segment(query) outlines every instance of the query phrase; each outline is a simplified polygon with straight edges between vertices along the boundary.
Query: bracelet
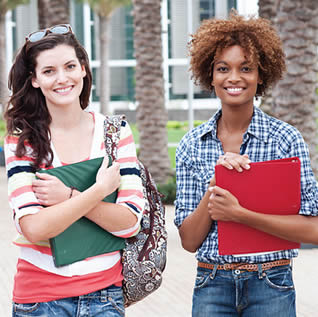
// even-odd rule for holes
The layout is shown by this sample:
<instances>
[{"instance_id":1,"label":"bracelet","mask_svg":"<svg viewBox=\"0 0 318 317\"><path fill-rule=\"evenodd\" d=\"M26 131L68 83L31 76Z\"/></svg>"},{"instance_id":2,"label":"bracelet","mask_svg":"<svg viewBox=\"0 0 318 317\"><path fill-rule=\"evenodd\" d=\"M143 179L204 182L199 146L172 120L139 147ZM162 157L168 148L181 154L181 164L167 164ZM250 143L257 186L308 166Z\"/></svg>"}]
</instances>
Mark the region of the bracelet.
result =
<instances>
[{"instance_id":1,"label":"bracelet","mask_svg":"<svg viewBox=\"0 0 318 317\"><path fill-rule=\"evenodd\" d=\"M71 192L70 191L69 199L73 196L73 192L76 188L74 186L70 186Z\"/></svg>"}]
</instances>

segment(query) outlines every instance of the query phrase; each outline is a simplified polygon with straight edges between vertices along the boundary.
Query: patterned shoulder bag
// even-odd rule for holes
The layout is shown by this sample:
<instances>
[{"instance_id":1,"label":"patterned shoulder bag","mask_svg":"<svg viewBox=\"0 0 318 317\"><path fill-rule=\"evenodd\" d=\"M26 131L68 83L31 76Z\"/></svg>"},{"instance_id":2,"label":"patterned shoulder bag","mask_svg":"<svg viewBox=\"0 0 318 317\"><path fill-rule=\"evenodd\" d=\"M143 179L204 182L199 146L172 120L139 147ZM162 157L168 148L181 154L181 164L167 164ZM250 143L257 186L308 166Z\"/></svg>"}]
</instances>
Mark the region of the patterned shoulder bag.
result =
<instances>
[{"instance_id":1,"label":"patterned shoulder bag","mask_svg":"<svg viewBox=\"0 0 318 317\"><path fill-rule=\"evenodd\" d=\"M145 208L141 222L141 230L136 236L126 239L126 246L122 253L123 273L124 278L123 283L123 289L125 301L125 306L127 307L141 300L159 288L162 282L162 274L166 265L167 241L167 234L165 226L165 209L161 201L161 196L147 168L139 161L138 161L143 188L143 192L146 203ZM123 115L106 116L104 127L106 152L115 160L117 156L117 147L120 137L120 130L122 122L125 118Z\"/></svg>"}]
</instances>

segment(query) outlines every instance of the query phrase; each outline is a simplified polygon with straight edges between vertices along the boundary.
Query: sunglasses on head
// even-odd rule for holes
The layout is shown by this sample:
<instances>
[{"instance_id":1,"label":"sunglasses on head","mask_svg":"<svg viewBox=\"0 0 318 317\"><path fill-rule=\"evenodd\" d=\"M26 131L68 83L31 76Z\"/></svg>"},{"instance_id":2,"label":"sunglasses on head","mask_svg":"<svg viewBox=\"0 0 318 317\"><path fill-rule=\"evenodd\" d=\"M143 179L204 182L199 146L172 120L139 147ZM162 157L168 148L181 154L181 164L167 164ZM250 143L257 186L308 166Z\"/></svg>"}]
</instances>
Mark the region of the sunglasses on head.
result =
<instances>
[{"instance_id":1,"label":"sunglasses on head","mask_svg":"<svg viewBox=\"0 0 318 317\"><path fill-rule=\"evenodd\" d=\"M49 28L48 28L30 33L26 38L26 41L33 42L31 43L36 42L42 39L50 33L59 34L64 34L73 33L71 26L68 24L59 24L61 25L56 25Z\"/></svg>"}]
</instances>

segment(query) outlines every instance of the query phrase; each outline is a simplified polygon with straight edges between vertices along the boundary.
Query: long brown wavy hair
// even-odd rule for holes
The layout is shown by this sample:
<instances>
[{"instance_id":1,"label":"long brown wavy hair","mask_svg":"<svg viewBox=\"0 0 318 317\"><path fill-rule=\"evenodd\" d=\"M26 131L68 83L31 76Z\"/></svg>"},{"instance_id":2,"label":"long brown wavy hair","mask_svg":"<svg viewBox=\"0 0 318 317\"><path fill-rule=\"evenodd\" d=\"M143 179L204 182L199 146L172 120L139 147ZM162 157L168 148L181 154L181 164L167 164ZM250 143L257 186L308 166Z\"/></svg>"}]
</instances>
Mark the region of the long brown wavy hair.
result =
<instances>
[{"instance_id":1,"label":"long brown wavy hair","mask_svg":"<svg viewBox=\"0 0 318 317\"><path fill-rule=\"evenodd\" d=\"M18 52L9 74L8 86L12 93L6 109L4 115L7 125L7 133L10 135L18 135L19 138L16 150L16 156L21 157L26 154L26 141L33 147L34 168L38 168L42 164L48 166L52 164L53 154L50 144L50 133L49 126L52 120L46 104L45 98L40 89L37 89L32 86L32 78L36 76L35 72L36 64L36 58L42 51L52 49L59 45L63 44L73 47L80 64L85 66L86 73L83 82L83 88L80 97L80 103L82 110L88 106L91 91L92 81L92 74L89 65L89 60L85 50L75 37L73 33L63 34L58 34L50 33L40 40L35 42L27 41Z\"/></svg>"}]
</instances>

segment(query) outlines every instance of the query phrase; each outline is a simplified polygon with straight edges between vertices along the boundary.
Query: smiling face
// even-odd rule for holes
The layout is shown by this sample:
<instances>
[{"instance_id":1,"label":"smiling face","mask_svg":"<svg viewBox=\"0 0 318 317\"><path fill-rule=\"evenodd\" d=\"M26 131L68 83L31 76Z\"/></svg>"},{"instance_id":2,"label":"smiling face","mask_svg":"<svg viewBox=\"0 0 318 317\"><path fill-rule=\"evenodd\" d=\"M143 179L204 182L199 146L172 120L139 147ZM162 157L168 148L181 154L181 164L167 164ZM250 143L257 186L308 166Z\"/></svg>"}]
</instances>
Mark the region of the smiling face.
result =
<instances>
[{"instance_id":1,"label":"smiling face","mask_svg":"<svg viewBox=\"0 0 318 317\"><path fill-rule=\"evenodd\" d=\"M238 44L224 49L214 62L212 87L213 85L214 87L216 95L220 98L223 106L248 106L253 107L253 100L257 89L257 85L262 83L259 77L257 65L252 63L246 58L244 50Z\"/></svg>"},{"instance_id":2,"label":"smiling face","mask_svg":"<svg viewBox=\"0 0 318 317\"><path fill-rule=\"evenodd\" d=\"M57 107L65 105L80 105L79 97L83 87L83 78L86 76L85 67L81 65L76 55L74 48L70 46L62 44L57 46L52 49L44 50L37 56L36 61L35 75L32 81L32 87L41 89L46 101L48 108L53 107Z\"/></svg>"}]
</instances>

